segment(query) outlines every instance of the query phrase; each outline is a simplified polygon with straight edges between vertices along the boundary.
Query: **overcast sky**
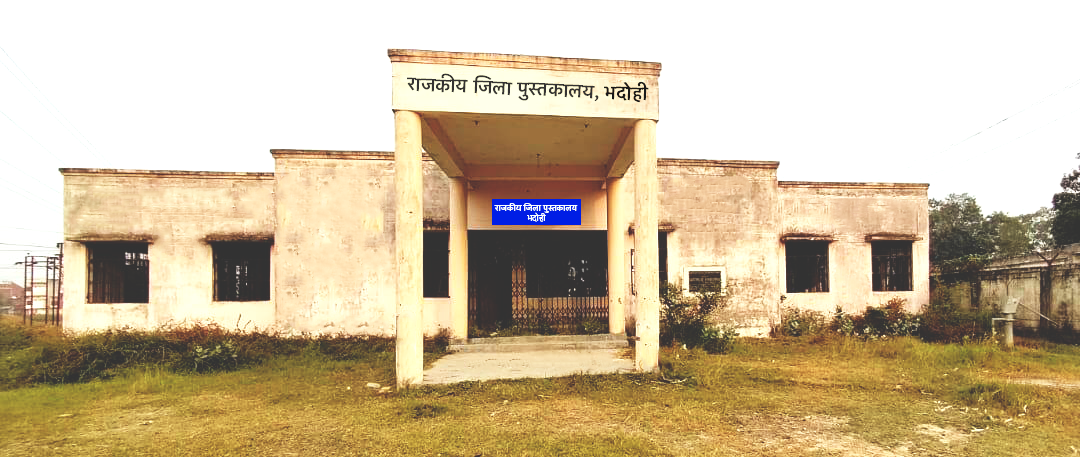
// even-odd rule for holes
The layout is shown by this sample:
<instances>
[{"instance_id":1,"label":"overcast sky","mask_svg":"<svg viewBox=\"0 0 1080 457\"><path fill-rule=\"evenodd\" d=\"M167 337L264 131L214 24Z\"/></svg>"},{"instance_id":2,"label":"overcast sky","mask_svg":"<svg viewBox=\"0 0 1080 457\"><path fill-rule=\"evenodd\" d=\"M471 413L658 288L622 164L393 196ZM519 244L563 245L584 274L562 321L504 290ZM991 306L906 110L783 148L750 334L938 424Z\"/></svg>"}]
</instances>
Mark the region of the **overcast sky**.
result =
<instances>
[{"instance_id":1,"label":"overcast sky","mask_svg":"<svg viewBox=\"0 0 1080 457\"><path fill-rule=\"evenodd\" d=\"M388 47L662 62L658 154L662 157L780 161L780 180L929 182L931 198L965 191L975 196L984 210L1023 214L1048 205L1062 175L1080 162L1080 2L709 2L482 2L445 1L323 2L69 2L0 0L0 202L0 279L21 282L22 270L13 266L28 250L41 255L62 238L61 167L235 171L272 171L271 148L392 151L393 135Z\"/></svg>"}]
</instances>

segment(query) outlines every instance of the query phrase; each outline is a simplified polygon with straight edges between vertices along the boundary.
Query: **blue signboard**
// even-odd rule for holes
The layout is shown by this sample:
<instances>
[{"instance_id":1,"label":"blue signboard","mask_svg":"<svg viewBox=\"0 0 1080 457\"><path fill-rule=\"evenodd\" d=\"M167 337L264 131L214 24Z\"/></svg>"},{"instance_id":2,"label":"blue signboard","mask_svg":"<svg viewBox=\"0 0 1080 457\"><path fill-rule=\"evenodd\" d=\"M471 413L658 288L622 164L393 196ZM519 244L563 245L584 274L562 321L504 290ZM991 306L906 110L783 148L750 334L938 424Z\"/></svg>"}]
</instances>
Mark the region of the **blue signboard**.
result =
<instances>
[{"instance_id":1,"label":"blue signboard","mask_svg":"<svg viewBox=\"0 0 1080 457\"><path fill-rule=\"evenodd\" d=\"M581 199L492 199L492 225L581 225Z\"/></svg>"}]
</instances>

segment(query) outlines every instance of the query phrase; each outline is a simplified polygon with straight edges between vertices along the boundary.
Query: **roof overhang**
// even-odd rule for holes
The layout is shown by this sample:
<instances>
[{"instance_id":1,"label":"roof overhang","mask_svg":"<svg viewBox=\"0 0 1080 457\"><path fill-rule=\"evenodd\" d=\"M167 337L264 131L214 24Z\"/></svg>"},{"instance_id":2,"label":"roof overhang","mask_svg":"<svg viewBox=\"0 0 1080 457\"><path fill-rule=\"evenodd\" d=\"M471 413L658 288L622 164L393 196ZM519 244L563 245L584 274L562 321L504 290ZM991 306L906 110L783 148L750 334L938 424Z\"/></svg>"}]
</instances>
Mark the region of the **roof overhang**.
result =
<instances>
[{"instance_id":1,"label":"roof overhang","mask_svg":"<svg viewBox=\"0 0 1080 457\"><path fill-rule=\"evenodd\" d=\"M633 161L635 123L640 119L659 120L659 63L472 53L459 53L407 50L389 50L393 73L393 109L418 112L422 118L422 139L424 149L449 177L466 177L469 181L514 180L599 180L622 176Z\"/></svg>"}]
</instances>

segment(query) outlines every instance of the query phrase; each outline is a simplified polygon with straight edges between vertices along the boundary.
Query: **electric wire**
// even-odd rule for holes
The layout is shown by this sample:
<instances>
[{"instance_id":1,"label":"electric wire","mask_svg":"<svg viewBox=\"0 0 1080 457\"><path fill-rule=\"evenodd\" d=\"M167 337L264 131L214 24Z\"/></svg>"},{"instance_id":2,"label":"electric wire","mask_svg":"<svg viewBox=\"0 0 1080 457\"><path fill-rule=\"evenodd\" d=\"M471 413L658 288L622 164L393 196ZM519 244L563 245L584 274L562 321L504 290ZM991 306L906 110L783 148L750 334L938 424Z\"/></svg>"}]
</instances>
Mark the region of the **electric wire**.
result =
<instances>
[{"instance_id":1,"label":"electric wire","mask_svg":"<svg viewBox=\"0 0 1080 457\"><path fill-rule=\"evenodd\" d=\"M18 230L31 231L39 232L58 233L64 233L60 231L47 230L41 229L35 229L16 227L4 226L0 226L0 229Z\"/></svg>"},{"instance_id":2,"label":"electric wire","mask_svg":"<svg viewBox=\"0 0 1080 457\"><path fill-rule=\"evenodd\" d=\"M16 246L33 247L51 249L55 248L55 246L44 246L40 245L24 244L10 243L6 243L0 242L0 245L9 246Z\"/></svg>"},{"instance_id":3,"label":"electric wire","mask_svg":"<svg viewBox=\"0 0 1080 457\"><path fill-rule=\"evenodd\" d=\"M2 162L12 168L12 169L37 182L46 188L58 194L63 194L59 190L49 185L38 179L32 175L24 171L2 158L0 158L0 162Z\"/></svg>"},{"instance_id":4,"label":"electric wire","mask_svg":"<svg viewBox=\"0 0 1080 457\"><path fill-rule=\"evenodd\" d=\"M6 118L21 131L26 135L40 147L48 153L59 165L63 165L63 161L56 156L50 149L45 146L40 142L31 134L22 127L9 116L4 112L0 109L0 115L2 115Z\"/></svg>"},{"instance_id":5,"label":"electric wire","mask_svg":"<svg viewBox=\"0 0 1080 457\"><path fill-rule=\"evenodd\" d=\"M0 180L0 185L12 192L24 198L34 205L42 204L52 209L61 210L60 206L57 205L43 198L32 193L28 193L17 188L12 188Z\"/></svg>"},{"instance_id":6,"label":"electric wire","mask_svg":"<svg viewBox=\"0 0 1080 457\"><path fill-rule=\"evenodd\" d=\"M958 142L951 145L937 154L942 154L966 142L979 135L992 129L998 125L1003 123L1016 116L1042 103L1048 99L1057 95L1080 84L1080 79L1077 80L1057 90L1015 113L1006 117L990 126L975 133Z\"/></svg>"},{"instance_id":7,"label":"electric wire","mask_svg":"<svg viewBox=\"0 0 1080 457\"><path fill-rule=\"evenodd\" d=\"M996 147L987 152L987 153L995 151L1011 143L1045 127L1055 123L1062 119L1070 116L1080 111L1080 109L1077 109L1057 118L1039 126Z\"/></svg>"},{"instance_id":8,"label":"electric wire","mask_svg":"<svg viewBox=\"0 0 1080 457\"><path fill-rule=\"evenodd\" d=\"M48 103L48 107L39 99L11 70L4 65L20 83L57 122L85 149L89 152L105 162L109 167L113 167L112 163L105 157L96 150L97 149L67 117L54 105L44 92L40 90L33 81L3 47L0 47L0 51L5 55L42 98ZM53 111L61 117L63 121L56 117ZM72 129L79 134L76 136Z\"/></svg>"}]
</instances>

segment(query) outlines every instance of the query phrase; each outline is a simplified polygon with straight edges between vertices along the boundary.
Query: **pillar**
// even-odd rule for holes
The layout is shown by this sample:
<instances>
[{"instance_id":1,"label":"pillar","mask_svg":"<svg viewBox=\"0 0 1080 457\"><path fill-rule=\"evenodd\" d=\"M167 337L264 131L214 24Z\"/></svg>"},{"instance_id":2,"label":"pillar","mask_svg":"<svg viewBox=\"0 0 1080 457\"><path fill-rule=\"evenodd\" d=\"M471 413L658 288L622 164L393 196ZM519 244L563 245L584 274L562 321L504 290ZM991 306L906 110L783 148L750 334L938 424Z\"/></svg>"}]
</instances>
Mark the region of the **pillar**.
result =
<instances>
[{"instance_id":1,"label":"pillar","mask_svg":"<svg viewBox=\"0 0 1080 457\"><path fill-rule=\"evenodd\" d=\"M452 327L452 333L455 338L467 338L468 324L468 271L467 210L468 191L466 177L450 178L450 192L449 277L449 287Z\"/></svg>"},{"instance_id":2,"label":"pillar","mask_svg":"<svg viewBox=\"0 0 1080 457\"><path fill-rule=\"evenodd\" d=\"M625 331L625 257L624 259L626 230L622 208L622 178L607 178L607 243L609 326L609 333L622 335Z\"/></svg>"},{"instance_id":3,"label":"pillar","mask_svg":"<svg viewBox=\"0 0 1080 457\"><path fill-rule=\"evenodd\" d=\"M397 263L396 298L396 371L397 387L402 388L421 383L423 375L423 224L421 130L420 117L417 113L409 111L395 111L395 131L394 182L396 202L395 213L395 255Z\"/></svg>"},{"instance_id":4,"label":"pillar","mask_svg":"<svg viewBox=\"0 0 1080 457\"><path fill-rule=\"evenodd\" d=\"M658 235L658 182L656 170L657 164L655 145L656 135L656 120L638 120L634 127L635 205L634 259L635 265L634 274L637 307L636 324L635 366L638 371L649 372L658 368L659 334Z\"/></svg>"}]
</instances>

